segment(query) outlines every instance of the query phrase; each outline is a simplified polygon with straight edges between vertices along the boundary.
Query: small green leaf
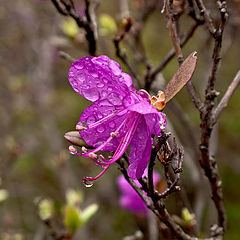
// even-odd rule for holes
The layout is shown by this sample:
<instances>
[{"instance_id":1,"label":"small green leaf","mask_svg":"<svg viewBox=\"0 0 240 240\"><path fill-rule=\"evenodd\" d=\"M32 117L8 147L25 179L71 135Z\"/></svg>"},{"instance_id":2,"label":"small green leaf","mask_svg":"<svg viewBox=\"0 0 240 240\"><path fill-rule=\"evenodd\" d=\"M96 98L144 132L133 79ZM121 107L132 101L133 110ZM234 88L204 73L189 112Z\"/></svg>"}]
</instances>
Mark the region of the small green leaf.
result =
<instances>
[{"instance_id":1,"label":"small green leaf","mask_svg":"<svg viewBox=\"0 0 240 240\"><path fill-rule=\"evenodd\" d=\"M80 191L76 191L72 189L68 189L66 193L67 205L74 206L75 206L75 207L80 205L80 204L83 200L83 193Z\"/></svg>"},{"instance_id":2,"label":"small green leaf","mask_svg":"<svg viewBox=\"0 0 240 240\"><path fill-rule=\"evenodd\" d=\"M107 35L114 34L117 30L117 26L114 20L110 15L106 14L101 14L99 19L100 25L100 30L102 34L103 35Z\"/></svg>"},{"instance_id":3,"label":"small green leaf","mask_svg":"<svg viewBox=\"0 0 240 240\"><path fill-rule=\"evenodd\" d=\"M52 200L46 199L42 200L41 200L39 204L39 215L42 220L50 219L53 214L54 208Z\"/></svg>"},{"instance_id":4,"label":"small green leaf","mask_svg":"<svg viewBox=\"0 0 240 240\"><path fill-rule=\"evenodd\" d=\"M85 209L84 208L84 212L83 210L81 216L81 222L82 220L83 224L85 224L94 216L98 209L99 208L97 204L93 204L89 206Z\"/></svg>"},{"instance_id":5,"label":"small green leaf","mask_svg":"<svg viewBox=\"0 0 240 240\"><path fill-rule=\"evenodd\" d=\"M65 225L69 230L72 233L77 232L75 231L83 225L83 224L81 220L81 214L80 210L71 206L67 206L66 208L65 217Z\"/></svg>"},{"instance_id":6,"label":"small green leaf","mask_svg":"<svg viewBox=\"0 0 240 240\"><path fill-rule=\"evenodd\" d=\"M187 208L183 208L182 211L181 216L182 214L182 219L183 219L185 223L189 223L193 221L195 219L195 215L190 213L188 209Z\"/></svg>"},{"instance_id":7,"label":"small green leaf","mask_svg":"<svg viewBox=\"0 0 240 240\"><path fill-rule=\"evenodd\" d=\"M5 201L8 197L9 195L8 191L4 189L0 189L0 202L1 202Z\"/></svg>"},{"instance_id":8,"label":"small green leaf","mask_svg":"<svg viewBox=\"0 0 240 240\"><path fill-rule=\"evenodd\" d=\"M75 38L78 33L79 30L77 25L75 21L73 19L69 18L68 19L62 22L61 27L62 31L69 37L71 38Z\"/></svg>"}]
</instances>

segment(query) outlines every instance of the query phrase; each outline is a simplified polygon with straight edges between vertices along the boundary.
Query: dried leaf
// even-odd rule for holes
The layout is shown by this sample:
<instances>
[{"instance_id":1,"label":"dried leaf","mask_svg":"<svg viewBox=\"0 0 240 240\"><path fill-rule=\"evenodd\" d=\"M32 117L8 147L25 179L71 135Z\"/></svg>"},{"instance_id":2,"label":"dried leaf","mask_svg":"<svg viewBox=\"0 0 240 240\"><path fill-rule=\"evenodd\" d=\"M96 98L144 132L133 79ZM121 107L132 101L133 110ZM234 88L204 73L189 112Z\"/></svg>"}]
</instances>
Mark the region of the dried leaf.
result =
<instances>
[{"instance_id":1,"label":"dried leaf","mask_svg":"<svg viewBox=\"0 0 240 240\"><path fill-rule=\"evenodd\" d=\"M165 91L164 90L165 96L165 101L167 102L171 100L187 83L191 78L195 70L197 61L197 57L194 55L198 52L194 51L196 52L191 53L182 64L167 85Z\"/></svg>"}]
</instances>

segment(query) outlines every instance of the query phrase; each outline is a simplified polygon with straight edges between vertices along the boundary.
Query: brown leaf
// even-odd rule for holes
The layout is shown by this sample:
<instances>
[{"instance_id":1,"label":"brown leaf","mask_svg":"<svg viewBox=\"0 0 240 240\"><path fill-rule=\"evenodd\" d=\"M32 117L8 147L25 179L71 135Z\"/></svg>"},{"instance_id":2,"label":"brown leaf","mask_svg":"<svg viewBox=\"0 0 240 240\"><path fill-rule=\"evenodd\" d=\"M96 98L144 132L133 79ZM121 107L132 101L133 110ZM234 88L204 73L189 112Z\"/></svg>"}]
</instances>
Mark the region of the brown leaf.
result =
<instances>
[{"instance_id":1,"label":"brown leaf","mask_svg":"<svg viewBox=\"0 0 240 240\"><path fill-rule=\"evenodd\" d=\"M171 100L187 83L191 78L195 70L197 61L197 57L194 55L198 52L194 51L196 52L191 53L182 64L167 85L165 91L164 90L165 96L165 101L167 102Z\"/></svg>"}]
</instances>

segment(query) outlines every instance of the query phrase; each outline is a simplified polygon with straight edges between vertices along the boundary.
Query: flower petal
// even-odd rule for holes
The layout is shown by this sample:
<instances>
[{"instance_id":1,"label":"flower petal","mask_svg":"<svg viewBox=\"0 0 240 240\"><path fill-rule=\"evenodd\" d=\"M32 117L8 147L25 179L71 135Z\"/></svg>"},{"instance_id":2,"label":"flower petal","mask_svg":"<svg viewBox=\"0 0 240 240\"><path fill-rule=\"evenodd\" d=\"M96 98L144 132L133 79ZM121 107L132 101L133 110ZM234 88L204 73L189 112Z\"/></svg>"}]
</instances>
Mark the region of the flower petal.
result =
<instances>
[{"instance_id":1,"label":"flower petal","mask_svg":"<svg viewBox=\"0 0 240 240\"><path fill-rule=\"evenodd\" d=\"M101 56L99 57L85 57L78 60L73 63L69 71L69 80L74 90L88 100L94 102L101 99L112 99L115 105L121 104L121 100L130 93L128 87L132 86L132 81L130 76L126 73L122 73L120 65L106 56Z\"/></svg>"},{"instance_id":2,"label":"flower petal","mask_svg":"<svg viewBox=\"0 0 240 240\"><path fill-rule=\"evenodd\" d=\"M161 136L161 130L166 127L166 123L167 124L165 115L161 112L157 112L157 113L146 114L144 115L148 129L151 135L152 134L159 136Z\"/></svg>"},{"instance_id":3,"label":"flower petal","mask_svg":"<svg viewBox=\"0 0 240 240\"><path fill-rule=\"evenodd\" d=\"M142 116L141 120L139 122L138 127L136 130L131 142L131 148L130 152L129 161L130 164L128 168L128 174L131 178L136 179L141 178L146 168L150 158L152 147L153 140L152 139L147 127L145 120L146 119Z\"/></svg>"},{"instance_id":4,"label":"flower petal","mask_svg":"<svg viewBox=\"0 0 240 240\"><path fill-rule=\"evenodd\" d=\"M105 118L108 119L95 127L91 128L86 128L88 129L79 132L81 136L86 142L89 146L97 147L107 140L110 136L111 132L115 132L119 126L126 118L126 111L121 113L120 117L118 112L125 109L123 108L117 111L115 106L107 100L102 100L94 103L84 110L79 121L80 122L84 122L89 126L94 123ZM121 129L119 133L119 137L116 137L109 143L104 147L103 151L113 151L118 147L123 129ZM108 116L112 114L112 118Z\"/></svg>"},{"instance_id":5,"label":"flower petal","mask_svg":"<svg viewBox=\"0 0 240 240\"><path fill-rule=\"evenodd\" d=\"M152 113L156 114L159 112L148 102L143 100L129 107L129 110L132 111L139 112L137 113L144 114L148 114Z\"/></svg>"}]
</instances>

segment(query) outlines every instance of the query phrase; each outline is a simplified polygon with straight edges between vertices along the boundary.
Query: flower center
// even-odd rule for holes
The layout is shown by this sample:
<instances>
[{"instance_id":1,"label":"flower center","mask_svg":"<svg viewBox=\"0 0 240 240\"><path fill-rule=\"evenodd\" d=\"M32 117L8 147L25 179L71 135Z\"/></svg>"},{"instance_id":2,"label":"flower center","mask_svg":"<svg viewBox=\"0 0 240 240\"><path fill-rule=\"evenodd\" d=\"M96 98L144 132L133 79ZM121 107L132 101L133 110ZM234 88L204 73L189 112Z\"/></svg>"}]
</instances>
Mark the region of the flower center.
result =
<instances>
[{"instance_id":1,"label":"flower center","mask_svg":"<svg viewBox=\"0 0 240 240\"><path fill-rule=\"evenodd\" d=\"M162 111L166 105L165 96L164 92L162 91L158 91L158 92L157 96L152 96L150 97L151 105L153 105L158 111Z\"/></svg>"}]
</instances>

